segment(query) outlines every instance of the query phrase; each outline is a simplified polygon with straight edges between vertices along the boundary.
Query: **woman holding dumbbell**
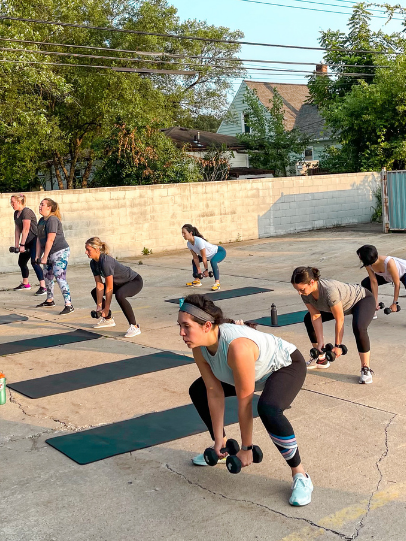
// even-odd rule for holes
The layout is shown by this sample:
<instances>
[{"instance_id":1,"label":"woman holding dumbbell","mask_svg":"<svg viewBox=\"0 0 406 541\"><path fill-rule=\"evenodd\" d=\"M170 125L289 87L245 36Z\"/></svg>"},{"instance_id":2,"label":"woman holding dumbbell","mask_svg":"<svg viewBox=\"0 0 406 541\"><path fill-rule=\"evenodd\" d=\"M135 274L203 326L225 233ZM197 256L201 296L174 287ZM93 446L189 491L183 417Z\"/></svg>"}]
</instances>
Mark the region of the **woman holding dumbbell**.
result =
<instances>
[{"instance_id":1,"label":"woman holding dumbbell","mask_svg":"<svg viewBox=\"0 0 406 541\"><path fill-rule=\"evenodd\" d=\"M10 201L11 205L14 210L15 234L15 246L9 249L19 254L18 263L21 270L22 278L22 283L13 289L16 291L25 290L30 290L31 286L29 283L29 271L27 263L31 258L31 264L39 281L39 288L35 294L37 296L46 294L46 290L42 267L36 263L37 221L35 214L30 208L26 207L26 197L22 194L12 196Z\"/></svg>"},{"instance_id":2,"label":"woman holding dumbbell","mask_svg":"<svg viewBox=\"0 0 406 541\"><path fill-rule=\"evenodd\" d=\"M182 228L182 236L187 242L187 246L190 250L193 257L192 264L194 281L185 284L189 287L201 287L201 277L209 277L208 265L208 261L210 262L215 280L215 284L211 287L212 291L216 291L220 289L220 275L218 267L218 263L224 260L226 256L226 250L221 246L210 244L201 234L198 229L190 224L185 224ZM204 268L202 274L200 271L200 264L202 261Z\"/></svg>"},{"instance_id":3,"label":"woman holding dumbbell","mask_svg":"<svg viewBox=\"0 0 406 541\"><path fill-rule=\"evenodd\" d=\"M42 216L38 223L38 234L36 252L37 261L45 266L45 280L47 291L47 300L36 307L51 307L55 306L54 297L54 278L57 282L64 298L65 306L59 315L66 315L74 311L74 308L71 301L70 289L66 277L66 273L70 252L69 246L64 236L59 206L56 202L49 198L45 198L40 202L39 211Z\"/></svg>"},{"instance_id":4,"label":"woman holding dumbbell","mask_svg":"<svg viewBox=\"0 0 406 541\"><path fill-rule=\"evenodd\" d=\"M357 254L367 271L368 275L361 283L362 286L373 293L376 303L376 311L381 307L378 303L378 287L383 284L394 283L394 288L393 301L389 308L390 312L396 312L400 310L398 303L401 281L406 288L406 260L391 256L379 256L376 247L372 245L364 245L357 250Z\"/></svg>"},{"instance_id":5,"label":"woman holding dumbbell","mask_svg":"<svg viewBox=\"0 0 406 541\"><path fill-rule=\"evenodd\" d=\"M129 267L123 265L109 255L109 251L106 243L101 241L99 237L92 237L85 242L85 252L91 261L90 266L97 286L92 290L91 294L96 304L96 316L100 316L99 320L94 328L112 327L116 325L110 309L113 292L115 297L130 325L125 337L129 338L141 334L140 327L136 322L135 316L131 305L127 299L134 296L140 292L143 286L143 281L140 275L134 271ZM105 282L101 281L104 276Z\"/></svg>"},{"instance_id":6,"label":"woman holding dumbbell","mask_svg":"<svg viewBox=\"0 0 406 541\"><path fill-rule=\"evenodd\" d=\"M180 334L187 346L193 350L194 359L202 376L192 384L189 391L193 403L209 431L214 444L213 448L219 460L223 460L228 452L233 455L230 444L226 449L224 421L225 396L238 396L238 412L242 443L241 449L236 455L242 467L249 466L253 461L253 424L252 403L254 391L262 390L258 405L258 413L270 437L291 469L293 478L293 491L289 501L291 505L300 506L310 503L313 488L311 480L303 468L293 428L284 414L300 390L306 376L306 366L304 358L295 346L273 335L262 333L246 325L237 324L232 320L224 318L221 309L203 295L188 295L180 308L178 318ZM203 455L198 455L192 460L195 465L207 465Z\"/></svg>"},{"instance_id":7,"label":"woman holding dumbbell","mask_svg":"<svg viewBox=\"0 0 406 541\"><path fill-rule=\"evenodd\" d=\"M349 284L329 279L321 279L319 269L312 267L297 267L292 274L291 283L301 296L308 310L304 320L308 335L313 345L320 353L319 359L312 358L307 364L307 369L320 368L327 368L331 365L324 355L325 350L323 332L323 322L335 319L335 346L331 349L335 357L339 357L343 352L342 343L344 331L344 316L352 314L353 318L352 322L353 330L356 341L361 363L361 372L359 383L364 384L372 383L372 376L373 372L370 368L370 342L368 334L368 327L374 315L376 303L372 294L363 287L357 284Z\"/></svg>"}]
</instances>

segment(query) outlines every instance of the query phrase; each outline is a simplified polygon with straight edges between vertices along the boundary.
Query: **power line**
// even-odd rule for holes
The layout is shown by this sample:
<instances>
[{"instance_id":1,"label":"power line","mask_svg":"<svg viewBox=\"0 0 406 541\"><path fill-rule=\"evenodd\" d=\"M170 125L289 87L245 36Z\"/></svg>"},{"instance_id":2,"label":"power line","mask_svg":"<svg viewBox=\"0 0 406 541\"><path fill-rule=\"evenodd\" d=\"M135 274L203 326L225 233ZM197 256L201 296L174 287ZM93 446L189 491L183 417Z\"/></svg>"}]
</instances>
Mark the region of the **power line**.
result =
<instances>
[{"instance_id":1,"label":"power line","mask_svg":"<svg viewBox=\"0 0 406 541\"><path fill-rule=\"evenodd\" d=\"M276 44L256 42L252 42L199 37L166 33L159 33L117 28L113 27L102 27L61 22L50 21L17 17L13 17L5 15L0 15L0 20L11 20L23 22L28 22L86 29L89 30L95 30L135 34L140 35L155 36L160 37L217 43L270 47L306 50L324 51L352 53L387 54L399 55L404 53L393 51L385 52L381 51L356 49L350 50L338 47L334 48L314 47L291 45Z\"/></svg>"},{"instance_id":2,"label":"power line","mask_svg":"<svg viewBox=\"0 0 406 541\"><path fill-rule=\"evenodd\" d=\"M350 8L355 6L354 5L353 3L351 7L350 6L345 6L337 4L333 4L311 0L289 0L291 1L300 2L319 5L326 6L337 7L345 9L352 9ZM379 9L368 8L367 10L368 12L372 12L385 13L385 10ZM268 2L258 1L257 3L272 5L274 5ZM336 13L343 13L349 15L351 14L348 12L333 12ZM252 0L241 0L244 1L254 1ZM292 6L285 6L288 7L294 7ZM325 10L321 10L319 11L323 11ZM373 16L372 14L371 17ZM385 18L387 17L382 17Z\"/></svg>"}]
</instances>

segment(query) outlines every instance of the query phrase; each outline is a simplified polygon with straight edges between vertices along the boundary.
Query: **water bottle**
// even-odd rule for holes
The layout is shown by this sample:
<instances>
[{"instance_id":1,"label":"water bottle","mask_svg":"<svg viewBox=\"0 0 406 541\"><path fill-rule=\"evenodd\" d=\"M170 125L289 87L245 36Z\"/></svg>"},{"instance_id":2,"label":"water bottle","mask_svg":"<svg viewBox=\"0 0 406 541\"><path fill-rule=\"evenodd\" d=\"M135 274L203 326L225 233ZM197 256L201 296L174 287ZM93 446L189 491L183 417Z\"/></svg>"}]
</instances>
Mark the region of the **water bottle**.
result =
<instances>
[{"instance_id":1,"label":"water bottle","mask_svg":"<svg viewBox=\"0 0 406 541\"><path fill-rule=\"evenodd\" d=\"M277 326L278 322L277 312L276 305L273 303L272 302L271 309L271 323L273 326Z\"/></svg>"},{"instance_id":2,"label":"water bottle","mask_svg":"<svg viewBox=\"0 0 406 541\"><path fill-rule=\"evenodd\" d=\"M0 405L2 405L6 403L6 379L5 375L1 372L0 373Z\"/></svg>"},{"instance_id":3,"label":"water bottle","mask_svg":"<svg viewBox=\"0 0 406 541\"><path fill-rule=\"evenodd\" d=\"M183 306L185 299L186 298L180 298L179 301L179 308L181 308Z\"/></svg>"}]
</instances>

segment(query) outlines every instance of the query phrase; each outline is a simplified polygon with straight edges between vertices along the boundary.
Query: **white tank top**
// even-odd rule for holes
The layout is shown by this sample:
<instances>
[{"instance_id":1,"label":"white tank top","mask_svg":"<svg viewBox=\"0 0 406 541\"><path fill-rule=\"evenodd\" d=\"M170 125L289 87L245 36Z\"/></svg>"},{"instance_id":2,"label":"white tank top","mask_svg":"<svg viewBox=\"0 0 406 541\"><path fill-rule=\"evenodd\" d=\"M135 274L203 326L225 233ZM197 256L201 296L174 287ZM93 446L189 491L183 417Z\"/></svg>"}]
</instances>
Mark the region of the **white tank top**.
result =
<instances>
[{"instance_id":1,"label":"white tank top","mask_svg":"<svg viewBox=\"0 0 406 541\"><path fill-rule=\"evenodd\" d=\"M376 272L374 271L376 275L382 276L387 282L394 282L390 273L387 269L387 265L390 259L393 259L397 268L399 274L399 278L401 278L406 272L406 262L405 260L390 256L387 256L384 261L385 271L382 273Z\"/></svg>"},{"instance_id":2,"label":"white tank top","mask_svg":"<svg viewBox=\"0 0 406 541\"><path fill-rule=\"evenodd\" d=\"M204 358L207 362L216 378L221 381L235 386L233 372L227 363L228 350L230 344L234 339L241 338L247 338L253 341L258 347L259 351L259 355L255 363L255 391L263 390L267 379L271 373L292 363L290 355L297 349L294 345L282 339L271 334L266 334L244 325L239 325L226 323L219 326L219 342L217 352L212 356L205 346L200 348Z\"/></svg>"}]
</instances>

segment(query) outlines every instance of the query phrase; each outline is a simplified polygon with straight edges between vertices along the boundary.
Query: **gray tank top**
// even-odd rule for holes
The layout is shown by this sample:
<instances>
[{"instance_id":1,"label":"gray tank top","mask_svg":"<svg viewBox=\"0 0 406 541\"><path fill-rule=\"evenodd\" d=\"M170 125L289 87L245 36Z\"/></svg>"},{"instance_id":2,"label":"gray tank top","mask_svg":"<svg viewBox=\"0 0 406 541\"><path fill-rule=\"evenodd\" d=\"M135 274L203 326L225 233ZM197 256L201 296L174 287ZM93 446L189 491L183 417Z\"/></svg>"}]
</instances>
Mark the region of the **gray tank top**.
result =
<instances>
[{"instance_id":1,"label":"gray tank top","mask_svg":"<svg viewBox=\"0 0 406 541\"><path fill-rule=\"evenodd\" d=\"M216 378L221 381L235 386L233 372L227 363L229 346L234 339L241 338L246 338L252 340L258 347L259 351L259 355L255 363L255 391L263 390L266 381L270 374L281 368L288 366L292 363L291 355L297 348L292 344L281 339L271 334L266 334L244 325L239 325L226 323L219 326L219 342L217 352L212 356L205 346L200 348L204 358L207 362Z\"/></svg>"}]
</instances>

